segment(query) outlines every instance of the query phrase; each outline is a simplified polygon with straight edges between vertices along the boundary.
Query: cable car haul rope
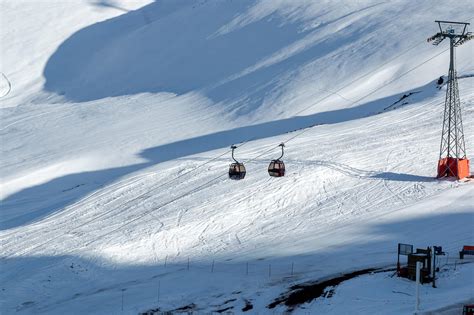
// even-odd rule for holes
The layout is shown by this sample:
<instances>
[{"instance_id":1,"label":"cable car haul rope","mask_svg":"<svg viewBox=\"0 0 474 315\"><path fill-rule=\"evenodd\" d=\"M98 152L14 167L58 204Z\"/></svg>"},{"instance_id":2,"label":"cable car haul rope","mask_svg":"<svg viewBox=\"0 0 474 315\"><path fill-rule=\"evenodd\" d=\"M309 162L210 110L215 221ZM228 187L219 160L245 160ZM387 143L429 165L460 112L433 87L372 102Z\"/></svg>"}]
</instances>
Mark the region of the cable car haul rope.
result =
<instances>
[{"instance_id":1,"label":"cable car haul rope","mask_svg":"<svg viewBox=\"0 0 474 315\"><path fill-rule=\"evenodd\" d=\"M244 179L246 174L246 169L243 163L237 161L234 156L234 151L237 147L234 145L231 146L232 154L232 158L234 162L230 164L228 174L230 179L237 180ZM281 153L280 157L271 161L268 168L268 172L271 177L283 177L285 174L285 164L281 159L284 154L284 143L282 143L278 146L281 147Z\"/></svg>"},{"instance_id":2,"label":"cable car haul rope","mask_svg":"<svg viewBox=\"0 0 474 315\"><path fill-rule=\"evenodd\" d=\"M226 151L213 158L206 161L200 164L186 172L170 180L155 186L149 191L130 200L121 207L117 213L116 209L107 211L66 231L24 250L20 252L14 252L3 256L2 259L6 259L13 256L22 255L42 248L68 234L72 231L102 219L107 215L114 215L126 211L128 205L141 197L147 200L151 196L150 192L156 191L160 188L189 174L209 163L218 159L229 152ZM159 205L149 210L134 216L116 228L92 237L85 246L89 245L121 230L132 223L137 221L175 202L192 194L200 191L224 176L225 173L217 176L202 184ZM282 160L284 153L285 144L291 141L309 131L314 126L308 126L293 134L285 141L276 147L281 147L281 153L280 157L271 161L268 167L268 172L271 177L281 177L285 176L285 165ZM233 163L230 164L228 175L230 179L237 180L245 178L246 172L245 165L234 158L234 152L237 146L231 145ZM430 61L448 50L446 49L434 55L389 81L383 84L361 98L353 102L353 104L360 102L363 99L395 81L400 78ZM336 94L358 80L380 69L378 66L377 68L370 71L346 84L330 94ZM425 39L423 41L409 48L381 65L385 65L425 42ZM297 115L320 103L330 96L328 95L319 100L295 114ZM273 145L269 150L268 149L247 161L251 162L275 149ZM7 81L8 89L1 97L8 95L11 90L11 84L4 74L0 72L1 76ZM255 139L253 138L243 142L238 146L240 147ZM74 250L73 247L68 250Z\"/></svg>"}]
</instances>

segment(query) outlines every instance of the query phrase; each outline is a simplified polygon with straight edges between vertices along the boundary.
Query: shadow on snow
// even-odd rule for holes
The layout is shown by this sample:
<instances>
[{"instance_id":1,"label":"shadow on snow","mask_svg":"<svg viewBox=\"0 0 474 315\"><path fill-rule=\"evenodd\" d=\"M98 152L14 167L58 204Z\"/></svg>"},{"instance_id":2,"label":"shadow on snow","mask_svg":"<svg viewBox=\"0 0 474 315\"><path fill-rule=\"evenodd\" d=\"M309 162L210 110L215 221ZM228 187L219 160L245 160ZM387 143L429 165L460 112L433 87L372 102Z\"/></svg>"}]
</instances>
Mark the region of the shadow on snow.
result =
<instances>
[{"instance_id":1,"label":"shadow on snow","mask_svg":"<svg viewBox=\"0 0 474 315\"><path fill-rule=\"evenodd\" d=\"M414 218L382 223L378 221L368 224L363 236L356 237L346 236L350 240L318 251L308 248L306 254L277 257L254 257L244 261L231 251L215 257L211 255L191 260L188 269L186 252L179 260L170 257L166 266L162 260L150 265L116 264L109 268L99 260L87 260L72 253L64 256L36 256L2 259L2 268L5 272L0 273L2 293L5 298L4 309L9 311L44 312L67 312L81 305L82 311L97 312L96 305L102 305L101 311L120 313L122 293L124 297L124 310L136 312L159 308L164 311L193 304L197 311L211 301L216 311L225 304L239 312L247 300L251 303L259 299L264 299L257 304L268 306L274 299L286 294L285 289L299 284L330 279L359 269L396 266L396 243L409 243L421 248L435 244L440 245L454 257L462 244L453 243L452 238L461 235L466 235L464 242L474 241L468 222L472 221L472 212L457 212L459 213L432 214ZM114 242L103 246L125 245L122 239L113 238ZM159 241L160 234L153 234L149 237ZM257 294L267 287L270 293ZM291 276L291 267L294 262L294 272ZM269 264L272 270L269 278Z\"/></svg>"},{"instance_id":2,"label":"shadow on snow","mask_svg":"<svg viewBox=\"0 0 474 315\"><path fill-rule=\"evenodd\" d=\"M318 31L324 27L361 11L369 10L378 4L368 6L323 23L311 30L304 30L305 23L282 19L277 11L244 26L231 29L225 27L250 10L255 1L243 0L239 1L217 1L194 5L187 1L157 1L139 9L87 27L77 32L60 45L48 61L44 70L45 90L57 93L72 101L81 102L116 96L148 92L171 92L179 95L198 90L216 103L227 100L241 100L243 93L247 96L238 107L241 113L250 112L259 107L270 92L278 90L280 83L274 78L295 72L300 66L327 55L344 42L350 43L371 31L374 27L356 31L340 30L335 36L314 42L295 54L286 56L276 62L247 71L257 64ZM103 1L96 4L102 6L112 6Z\"/></svg>"}]
</instances>

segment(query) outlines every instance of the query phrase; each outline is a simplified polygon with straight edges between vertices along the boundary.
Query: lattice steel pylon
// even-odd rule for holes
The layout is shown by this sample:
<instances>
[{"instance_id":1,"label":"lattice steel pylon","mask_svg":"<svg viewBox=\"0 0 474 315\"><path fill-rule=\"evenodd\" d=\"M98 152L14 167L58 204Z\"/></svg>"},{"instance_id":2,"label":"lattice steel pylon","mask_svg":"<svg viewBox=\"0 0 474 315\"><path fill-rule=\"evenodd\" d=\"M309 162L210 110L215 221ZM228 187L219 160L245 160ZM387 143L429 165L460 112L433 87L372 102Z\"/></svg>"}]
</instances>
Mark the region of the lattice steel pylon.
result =
<instances>
[{"instance_id":1,"label":"lattice steel pylon","mask_svg":"<svg viewBox=\"0 0 474 315\"><path fill-rule=\"evenodd\" d=\"M445 38L449 38L450 42L450 62L448 78L442 132L437 174L437 178L448 177L454 177L461 179L470 176L469 163L466 153L463 128L459 92L457 78L457 74L455 68L455 48L461 45L465 42L473 38L472 33L466 31L469 23L460 22L442 21L435 21L439 25L440 32L427 39L435 45L439 45Z\"/></svg>"}]
</instances>

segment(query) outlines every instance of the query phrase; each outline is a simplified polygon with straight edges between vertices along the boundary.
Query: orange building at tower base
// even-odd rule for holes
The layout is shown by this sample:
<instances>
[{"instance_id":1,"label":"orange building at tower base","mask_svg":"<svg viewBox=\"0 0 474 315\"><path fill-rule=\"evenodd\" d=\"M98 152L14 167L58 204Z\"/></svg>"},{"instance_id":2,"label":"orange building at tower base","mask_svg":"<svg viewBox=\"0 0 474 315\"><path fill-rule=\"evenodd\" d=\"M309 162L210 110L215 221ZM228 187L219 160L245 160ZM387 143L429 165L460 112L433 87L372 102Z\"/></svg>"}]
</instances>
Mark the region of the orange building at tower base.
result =
<instances>
[{"instance_id":1,"label":"orange building at tower base","mask_svg":"<svg viewBox=\"0 0 474 315\"><path fill-rule=\"evenodd\" d=\"M439 159L438 166L438 173L437 178L446 177L455 177L458 179L462 179L470 176L470 168L468 159L461 159L449 157Z\"/></svg>"}]
</instances>

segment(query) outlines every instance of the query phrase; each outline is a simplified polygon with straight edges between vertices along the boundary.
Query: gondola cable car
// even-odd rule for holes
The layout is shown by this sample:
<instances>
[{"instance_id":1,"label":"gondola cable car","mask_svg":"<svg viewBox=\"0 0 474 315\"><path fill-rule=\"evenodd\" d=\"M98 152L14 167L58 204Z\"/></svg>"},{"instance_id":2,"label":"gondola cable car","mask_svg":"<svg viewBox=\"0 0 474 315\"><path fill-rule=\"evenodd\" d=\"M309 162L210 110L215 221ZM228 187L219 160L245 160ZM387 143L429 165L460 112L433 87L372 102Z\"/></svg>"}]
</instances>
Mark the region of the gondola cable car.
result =
<instances>
[{"instance_id":1,"label":"gondola cable car","mask_svg":"<svg viewBox=\"0 0 474 315\"><path fill-rule=\"evenodd\" d=\"M229 169L229 178L235 180L245 179L244 178L246 174L246 170L244 164L237 161L234 157L234 151L237 147L234 145L231 146L232 152L232 158L234 161L234 163L230 164Z\"/></svg>"},{"instance_id":2,"label":"gondola cable car","mask_svg":"<svg viewBox=\"0 0 474 315\"><path fill-rule=\"evenodd\" d=\"M281 156L277 159L271 161L268 168L268 172L270 176L275 177L283 177L285 174L285 165L283 161L280 159L283 157L284 153L284 143L282 143L278 146L280 146L282 151Z\"/></svg>"}]
</instances>

